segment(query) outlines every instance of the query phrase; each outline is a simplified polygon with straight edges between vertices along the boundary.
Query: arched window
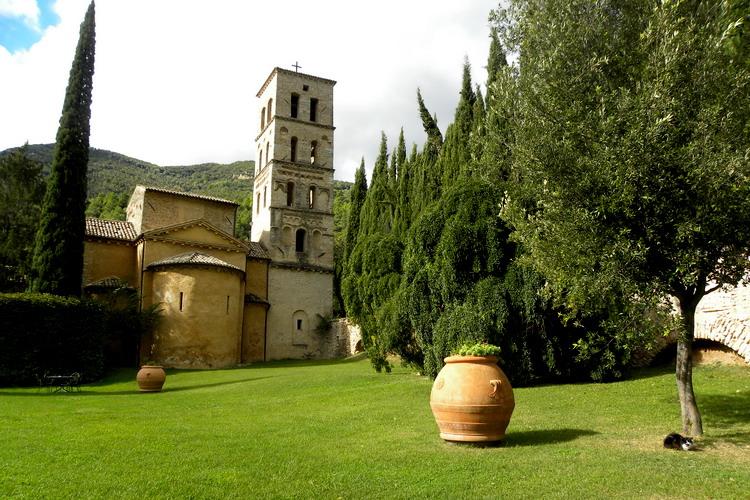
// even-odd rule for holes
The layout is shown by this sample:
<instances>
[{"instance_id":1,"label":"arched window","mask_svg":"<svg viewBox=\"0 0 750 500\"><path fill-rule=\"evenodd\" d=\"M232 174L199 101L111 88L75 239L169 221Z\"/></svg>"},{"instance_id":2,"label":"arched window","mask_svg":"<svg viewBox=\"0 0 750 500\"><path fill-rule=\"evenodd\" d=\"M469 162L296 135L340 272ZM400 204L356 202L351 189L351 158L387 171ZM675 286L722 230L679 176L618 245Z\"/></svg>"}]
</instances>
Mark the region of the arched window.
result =
<instances>
[{"instance_id":1,"label":"arched window","mask_svg":"<svg viewBox=\"0 0 750 500\"><path fill-rule=\"evenodd\" d=\"M296 232L295 251L299 253L305 251L305 241L306 231L303 229L298 229Z\"/></svg>"},{"instance_id":2,"label":"arched window","mask_svg":"<svg viewBox=\"0 0 750 500\"><path fill-rule=\"evenodd\" d=\"M261 194L259 193L257 194L256 207L256 214L259 213L260 207L261 198Z\"/></svg>"},{"instance_id":3,"label":"arched window","mask_svg":"<svg viewBox=\"0 0 750 500\"><path fill-rule=\"evenodd\" d=\"M290 182L287 183L287 206L292 206L294 198L294 183L290 181Z\"/></svg>"},{"instance_id":4,"label":"arched window","mask_svg":"<svg viewBox=\"0 0 750 500\"><path fill-rule=\"evenodd\" d=\"M315 164L315 162L317 154L317 145L318 145L317 141L313 140L312 142L311 140L310 155L310 162L311 164Z\"/></svg>"},{"instance_id":5,"label":"arched window","mask_svg":"<svg viewBox=\"0 0 750 500\"><path fill-rule=\"evenodd\" d=\"M309 197L308 195L309 208L315 208L315 203L316 187L312 185L309 189Z\"/></svg>"},{"instance_id":6,"label":"arched window","mask_svg":"<svg viewBox=\"0 0 750 500\"><path fill-rule=\"evenodd\" d=\"M261 120L260 129L262 132L265 127L265 122L266 108L263 108L261 112Z\"/></svg>"},{"instance_id":7,"label":"arched window","mask_svg":"<svg viewBox=\"0 0 750 500\"><path fill-rule=\"evenodd\" d=\"M299 94L294 93L291 95L291 99L290 114L292 118L297 118L298 116L299 98Z\"/></svg>"},{"instance_id":8,"label":"arched window","mask_svg":"<svg viewBox=\"0 0 750 500\"><path fill-rule=\"evenodd\" d=\"M270 158L269 151L270 143L267 143L266 146L266 162L267 164L270 160Z\"/></svg>"},{"instance_id":9,"label":"arched window","mask_svg":"<svg viewBox=\"0 0 750 500\"><path fill-rule=\"evenodd\" d=\"M267 109L267 122L270 123L273 115L272 110L273 98L269 99Z\"/></svg>"},{"instance_id":10,"label":"arched window","mask_svg":"<svg viewBox=\"0 0 750 500\"><path fill-rule=\"evenodd\" d=\"M265 208L267 205L267 188L268 187L264 186L263 195L263 207Z\"/></svg>"},{"instance_id":11,"label":"arched window","mask_svg":"<svg viewBox=\"0 0 750 500\"><path fill-rule=\"evenodd\" d=\"M297 137L292 136L290 140L290 161L294 162L296 161L297 153L297 145L298 141Z\"/></svg>"},{"instance_id":12,"label":"arched window","mask_svg":"<svg viewBox=\"0 0 750 500\"><path fill-rule=\"evenodd\" d=\"M259 159L256 170L258 171L263 168L263 153L262 148L259 152Z\"/></svg>"}]
</instances>

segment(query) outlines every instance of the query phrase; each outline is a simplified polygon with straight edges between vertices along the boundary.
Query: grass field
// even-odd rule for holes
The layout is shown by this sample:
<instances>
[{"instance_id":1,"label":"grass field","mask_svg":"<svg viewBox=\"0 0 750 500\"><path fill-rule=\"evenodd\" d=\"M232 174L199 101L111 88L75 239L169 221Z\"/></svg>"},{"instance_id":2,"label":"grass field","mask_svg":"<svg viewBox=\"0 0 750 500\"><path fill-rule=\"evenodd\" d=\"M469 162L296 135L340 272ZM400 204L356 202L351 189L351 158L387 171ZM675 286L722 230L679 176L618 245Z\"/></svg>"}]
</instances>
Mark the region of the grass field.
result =
<instances>
[{"instance_id":1,"label":"grass field","mask_svg":"<svg viewBox=\"0 0 750 500\"><path fill-rule=\"evenodd\" d=\"M650 369L625 382L606 384L578 384L515 389L516 407L503 447L479 448L446 444L440 439L428 405L431 381L402 368L389 375L373 373L367 360L334 363L286 362L230 370L169 372L163 393L141 394L136 391L135 371L120 371L77 394L53 394L35 389L0 389L0 498L258 498L269 497L324 498L530 498L547 497L750 498L750 367L697 366L694 380L707 431L696 452L665 451L660 445L664 434L679 430L679 413L673 374L666 369Z\"/></svg>"}]
</instances>

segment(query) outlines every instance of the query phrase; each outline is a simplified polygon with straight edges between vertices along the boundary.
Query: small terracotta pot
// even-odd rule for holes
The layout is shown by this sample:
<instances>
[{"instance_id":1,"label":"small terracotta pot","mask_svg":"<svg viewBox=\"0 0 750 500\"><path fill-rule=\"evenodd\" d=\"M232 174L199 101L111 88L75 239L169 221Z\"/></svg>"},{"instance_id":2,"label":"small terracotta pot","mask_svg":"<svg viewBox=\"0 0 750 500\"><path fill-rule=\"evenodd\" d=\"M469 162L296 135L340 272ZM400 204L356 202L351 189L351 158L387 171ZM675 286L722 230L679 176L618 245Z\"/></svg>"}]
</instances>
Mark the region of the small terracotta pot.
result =
<instances>
[{"instance_id":1,"label":"small terracotta pot","mask_svg":"<svg viewBox=\"0 0 750 500\"><path fill-rule=\"evenodd\" d=\"M161 391L166 378L166 374L162 366L154 365L143 365L137 374L137 378L136 379L141 392L157 392Z\"/></svg>"},{"instance_id":2,"label":"small terracotta pot","mask_svg":"<svg viewBox=\"0 0 750 500\"><path fill-rule=\"evenodd\" d=\"M512 388L506 376L497 364L498 358L494 356L452 356L444 359L445 365L438 375L432 387L430 402L435 419L440 431L440 437L448 441L471 442L495 442L503 439L515 404Z\"/></svg>"}]
</instances>

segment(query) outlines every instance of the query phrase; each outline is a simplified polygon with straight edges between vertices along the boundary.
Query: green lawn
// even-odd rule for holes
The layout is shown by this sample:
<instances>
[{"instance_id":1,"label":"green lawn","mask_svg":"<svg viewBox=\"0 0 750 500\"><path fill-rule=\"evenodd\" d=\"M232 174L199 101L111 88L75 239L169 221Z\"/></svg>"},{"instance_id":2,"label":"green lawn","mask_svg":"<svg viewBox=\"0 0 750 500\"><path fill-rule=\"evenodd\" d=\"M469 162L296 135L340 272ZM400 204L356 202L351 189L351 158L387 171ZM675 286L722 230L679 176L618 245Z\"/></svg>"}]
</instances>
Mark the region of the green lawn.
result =
<instances>
[{"instance_id":1,"label":"green lawn","mask_svg":"<svg viewBox=\"0 0 750 500\"><path fill-rule=\"evenodd\" d=\"M651 369L626 382L607 384L581 384L515 389L516 407L504 447L484 448L449 445L440 440L428 405L431 381L402 368L389 375L373 373L367 360L331 363L290 362L219 371L170 371L163 393L141 394L136 391L135 371L121 371L78 394L52 394L35 389L0 389L0 498L251 498L255 497L342 498L604 497L749 498L750 489L750 367L696 367L695 384L707 432L697 452L666 451L660 446L663 436L680 428L674 376L665 369Z\"/></svg>"}]
</instances>

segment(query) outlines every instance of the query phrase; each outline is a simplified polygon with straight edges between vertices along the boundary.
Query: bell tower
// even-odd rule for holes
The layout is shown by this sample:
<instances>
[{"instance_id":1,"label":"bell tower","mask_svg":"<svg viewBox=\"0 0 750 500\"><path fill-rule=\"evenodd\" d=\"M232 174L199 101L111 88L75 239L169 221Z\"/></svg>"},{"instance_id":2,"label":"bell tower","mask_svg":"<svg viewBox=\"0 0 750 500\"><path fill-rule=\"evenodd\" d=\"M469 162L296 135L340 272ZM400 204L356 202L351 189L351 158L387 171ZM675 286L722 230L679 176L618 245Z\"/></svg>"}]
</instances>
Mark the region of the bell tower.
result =
<instances>
[{"instance_id":1,"label":"bell tower","mask_svg":"<svg viewBox=\"0 0 750 500\"><path fill-rule=\"evenodd\" d=\"M275 67L257 94L260 131L256 138L256 165L254 183L254 204L251 239L263 243L274 261L333 268L333 132L333 88L335 81Z\"/></svg>"},{"instance_id":2,"label":"bell tower","mask_svg":"<svg viewBox=\"0 0 750 500\"><path fill-rule=\"evenodd\" d=\"M257 93L259 133L256 137L256 159L251 239L265 246L271 259L269 270L268 359L314 356L321 337L313 334L318 318L330 315L332 307L332 283L334 263L333 210L333 91L335 81L276 67Z\"/></svg>"}]
</instances>

